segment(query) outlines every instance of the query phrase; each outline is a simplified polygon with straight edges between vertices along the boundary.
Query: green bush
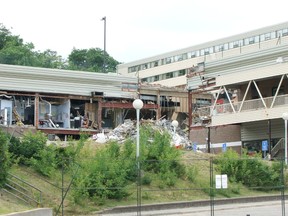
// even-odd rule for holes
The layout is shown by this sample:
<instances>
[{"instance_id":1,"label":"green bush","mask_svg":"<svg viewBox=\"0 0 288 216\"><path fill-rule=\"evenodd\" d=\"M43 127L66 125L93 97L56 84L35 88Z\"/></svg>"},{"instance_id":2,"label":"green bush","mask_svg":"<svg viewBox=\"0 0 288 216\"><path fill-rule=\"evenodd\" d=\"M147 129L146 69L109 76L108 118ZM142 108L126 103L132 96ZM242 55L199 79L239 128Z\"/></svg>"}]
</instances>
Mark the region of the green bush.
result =
<instances>
[{"instance_id":1,"label":"green bush","mask_svg":"<svg viewBox=\"0 0 288 216\"><path fill-rule=\"evenodd\" d=\"M57 163L58 168L64 167L67 168L75 163L77 160L81 151L81 150L85 144L85 142L87 139L87 134L83 133L81 134L80 135L80 139L77 141L73 140L69 140L68 144L64 147L60 147L56 149L56 153Z\"/></svg>"},{"instance_id":2,"label":"green bush","mask_svg":"<svg viewBox=\"0 0 288 216\"><path fill-rule=\"evenodd\" d=\"M151 175L147 174L145 174L141 179L141 184L144 185L150 185L152 181Z\"/></svg>"},{"instance_id":3,"label":"green bush","mask_svg":"<svg viewBox=\"0 0 288 216\"><path fill-rule=\"evenodd\" d=\"M9 165L9 161L8 146L8 142L9 142L8 138L6 134L0 130L0 188L2 188L6 181L7 175L8 175Z\"/></svg>"},{"instance_id":4,"label":"green bush","mask_svg":"<svg viewBox=\"0 0 288 216\"><path fill-rule=\"evenodd\" d=\"M199 171L197 167L195 166L190 166L186 168L186 173L187 179L191 182L195 182L197 176Z\"/></svg>"},{"instance_id":5,"label":"green bush","mask_svg":"<svg viewBox=\"0 0 288 216\"><path fill-rule=\"evenodd\" d=\"M87 194L91 197L99 199L119 199L129 196L125 188L128 182L127 177L127 170L125 166L123 166L123 162L120 158L120 145L114 142L106 144L105 148L102 149L97 152L93 159L86 161L87 162L81 165L86 167L84 169L77 177L76 182L77 187L83 187L87 189L81 192Z\"/></svg>"},{"instance_id":6,"label":"green bush","mask_svg":"<svg viewBox=\"0 0 288 216\"><path fill-rule=\"evenodd\" d=\"M170 146L171 137L169 133L167 132L154 131L149 127L147 128L143 128L144 133L141 133L142 140L144 139L153 141L144 143L147 145L144 145L141 143L144 149L144 153L143 160L145 159L145 165L143 168L147 171L151 171L157 173L163 174L164 177L167 173L171 172L178 177L185 175L185 167L179 162L181 154L179 150ZM147 133L148 130L151 133Z\"/></svg>"},{"instance_id":7,"label":"green bush","mask_svg":"<svg viewBox=\"0 0 288 216\"><path fill-rule=\"evenodd\" d=\"M262 190L270 190L278 187L281 183L281 171L279 162L273 162L273 166L270 166L263 161L262 159L257 157L255 158L250 158L246 156L241 158L237 153L232 150L228 150L228 151L222 154L217 158L216 162L217 166L217 170L222 174L227 174L230 181L238 183L242 183L246 186L257 189Z\"/></svg>"},{"instance_id":8,"label":"green bush","mask_svg":"<svg viewBox=\"0 0 288 216\"><path fill-rule=\"evenodd\" d=\"M54 173L57 167L56 151L56 147L51 145L50 145L41 150L30 159L29 162L34 169L35 170L41 174L49 177Z\"/></svg>"},{"instance_id":9,"label":"green bush","mask_svg":"<svg viewBox=\"0 0 288 216\"><path fill-rule=\"evenodd\" d=\"M47 139L45 134L39 131L35 133L33 133L29 131L30 132L25 133L22 139L20 140L16 138L11 139L11 143L9 147L9 151L15 156L21 158L20 163L25 163L26 159L30 159L31 158L42 150L43 150L46 144Z\"/></svg>"}]
</instances>

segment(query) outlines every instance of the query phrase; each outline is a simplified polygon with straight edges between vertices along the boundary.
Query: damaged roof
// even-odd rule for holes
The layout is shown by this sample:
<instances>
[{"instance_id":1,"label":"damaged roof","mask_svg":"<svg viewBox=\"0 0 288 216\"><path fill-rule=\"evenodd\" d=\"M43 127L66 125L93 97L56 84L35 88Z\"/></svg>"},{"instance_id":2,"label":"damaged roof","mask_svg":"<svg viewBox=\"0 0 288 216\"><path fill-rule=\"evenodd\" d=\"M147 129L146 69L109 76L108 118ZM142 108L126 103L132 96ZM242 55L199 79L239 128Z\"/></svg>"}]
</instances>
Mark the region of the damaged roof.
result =
<instances>
[{"instance_id":1,"label":"damaged roof","mask_svg":"<svg viewBox=\"0 0 288 216\"><path fill-rule=\"evenodd\" d=\"M1 90L10 90L17 91L46 93L69 94L85 96L91 96L92 92L103 92L103 97L130 98L135 98L136 91L123 91L123 85L131 84L137 85L137 77L130 77L112 73L99 73L93 72L75 71L59 69L52 69L32 67L0 64L0 82Z\"/></svg>"}]
</instances>

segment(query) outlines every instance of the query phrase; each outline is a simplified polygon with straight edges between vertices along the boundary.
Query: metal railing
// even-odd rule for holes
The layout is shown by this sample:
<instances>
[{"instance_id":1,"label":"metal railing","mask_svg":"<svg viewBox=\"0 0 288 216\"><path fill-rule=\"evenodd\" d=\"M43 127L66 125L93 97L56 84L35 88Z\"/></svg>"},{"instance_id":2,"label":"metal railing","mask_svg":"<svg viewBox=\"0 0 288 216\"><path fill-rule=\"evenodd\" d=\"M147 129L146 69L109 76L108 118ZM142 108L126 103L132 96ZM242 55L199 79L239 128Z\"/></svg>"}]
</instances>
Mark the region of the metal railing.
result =
<instances>
[{"instance_id":1,"label":"metal railing","mask_svg":"<svg viewBox=\"0 0 288 216\"><path fill-rule=\"evenodd\" d=\"M284 138L281 138L271 150L271 157L274 158L280 150L284 150L285 146L284 148L285 143L284 140L285 142Z\"/></svg>"},{"instance_id":2,"label":"metal railing","mask_svg":"<svg viewBox=\"0 0 288 216\"><path fill-rule=\"evenodd\" d=\"M7 184L6 182L5 187L3 190L7 193L23 201L24 202L33 206L36 204L37 208L41 204L42 200L42 191L33 185L10 173L8 173Z\"/></svg>"},{"instance_id":3,"label":"metal railing","mask_svg":"<svg viewBox=\"0 0 288 216\"><path fill-rule=\"evenodd\" d=\"M288 95L280 95L275 98L275 100L272 99L275 97L268 97L261 99L256 99L244 101L242 104L242 101L234 103L231 105L230 103L220 104L216 105L213 110L213 106L203 107L197 109L196 112L200 116L212 116L226 114L230 114L234 112L233 109L234 107L235 112L251 111L252 110L265 109L265 105L267 109L279 106L282 106L288 103Z\"/></svg>"}]
</instances>

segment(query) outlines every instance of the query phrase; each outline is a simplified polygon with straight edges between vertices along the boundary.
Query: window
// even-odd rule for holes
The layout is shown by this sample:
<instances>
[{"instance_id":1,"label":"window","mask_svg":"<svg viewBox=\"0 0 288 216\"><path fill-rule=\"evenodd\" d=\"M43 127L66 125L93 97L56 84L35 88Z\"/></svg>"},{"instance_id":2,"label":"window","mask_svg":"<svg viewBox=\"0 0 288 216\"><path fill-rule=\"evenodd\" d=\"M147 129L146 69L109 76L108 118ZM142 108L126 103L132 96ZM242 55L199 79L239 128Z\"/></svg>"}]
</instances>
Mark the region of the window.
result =
<instances>
[{"instance_id":1,"label":"window","mask_svg":"<svg viewBox=\"0 0 288 216\"><path fill-rule=\"evenodd\" d=\"M265 36L265 41L268 40L272 39L271 38L271 33L266 33Z\"/></svg>"},{"instance_id":2,"label":"window","mask_svg":"<svg viewBox=\"0 0 288 216\"><path fill-rule=\"evenodd\" d=\"M282 30L278 30L276 33L277 37L281 37L282 35Z\"/></svg>"},{"instance_id":3,"label":"window","mask_svg":"<svg viewBox=\"0 0 288 216\"><path fill-rule=\"evenodd\" d=\"M148 69L148 64L143 64L142 66L142 70Z\"/></svg>"},{"instance_id":4,"label":"window","mask_svg":"<svg viewBox=\"0 0 288 216\"><path fill-rule=\"evenodd\" d=\"M224 49L224 45L216 45L215 48L215 52L222 52Z\"/></svg>"},{"instance_id":5,"label":"window","mask_svg":"<svg viewBox=\"0 0 288 216\"><path fill-rule=\"evenodd\" d=\"M282 36L287 36L288 34L288 29L286 28L287 29L283 29L282 32Z\"/></svg>"},{"instance_id":6,"label":"window","mask_svg":"<svg viewBox=\"0 0 288 216\"><path fill-rule=\"evenodd\" d=\"M165 59L165 63L167 64L172 63L172 57L169 57Z\"/></svg>"},{"instance_id":7,"label":"window","mask_svg":"<svg viewBox=\"0 0 288 216\"><path fill-rule=\"evenodd\" d=\"M200 56L206 55L205 54L205 50L203 49L201 50L200 51Z\"/></svg>"},{"instance_id":8,"label":"window","mask_svg":"<svg viewBox=\"0 0 288 216\"><path fill-rule=\"evenodd\" d=\"M255 38L253 37L251 37L247 40L249 40L249 44L254 44L255 42Z\"/></svg>"},{"instance_id":9,"label":"window","mask_svg":"<svg viewBox=\"0 0 288 216\"><path fill-rule=\"evenodd\" d=\"M228 50L229 48L228 43L225 43L224 46L224 50Z\"/></svg>"},{"instance_id":10,"label":"window","mask_svg":"<svg viewBox=\"0 0 288 216\"><path fill-rule=\"evenodd\" d=\"M265 34L261 34L263 35L260 35L260 41L262 41L260 42L265 41Z\"/></svg>"},{"instance_id":11,"label":"window","mask_svg":"<svg viewBox=\"0 0 288 216\"><path fill-rule=\"evenodd\" d=\"M196 107L210 106L211 104L211 99L197 98L196 101Z\"/></svg>"},{"instance_id":12,"label":"window","mask_svg":"<svg viewBox=\"0 0 288 216\"><path fill-rule=\"evenodd\" d=\"M173 78L173 72L168 72L170 73L166 73L166 79Z\"/></svg>"},{"instance_id":13,"label":"window","mask_svg":"<svg viewBox=\"0 0 288 216\"><path fill-rule=\"evenodd\" d=\"M208 47L208 50L210 54L214 53L214 47L210 47L209 49Z\"/></svg>"},{"instance_id":14,"label":"window","mask_svg":"<svg viewBox=\"0 0 288 216\"><path fill-rule=\"evenodd\" d=\"M154 81L159 81L159 75L155 76L154 77Z\"/></svg>"},{"instance_id":15,"label":"window","mask_svg":"<svg viewBox=\"0 0 288 216\"><path fill-rule=\"evenodd\" d=\"M180 70L178 74L180 76L182 76L186 74L186 70L184 69L182 70Z\"/></svg>"},{"instance_id":16,"label":"window","mask_svg":"<svg viewBox=\"0 0 288 216\"><path fill-rule=\"evenodd\" d=\"M137 71L137 66L132 66L134 67L130 67L128 70L129 73L132 72L130 73L135 72Z\"/></svg>"},{"instance_id":17,"label":"window","mask_svg":"<svg viewBox=\"0 0 288 216\"><path fill-rule=\"evenodd\" d=\"M175 62L178 61L182 61L183 59L183 54L175 56Z\"/></svg>"},{"instance_id":18,"label":"window","mask_svg":"<svg viewBox=\"0 0 288 216\"><path fill-rule=\"evenodd\" d=\"M210 54L210 50L211 49L207 48L205 49L204 50L204 55L209 55Z\"/></svg>"},{"instance_id":19,"label":"window","mask_svg":"<svg viewBox=\"0 0 288 216\"><path fill-rule=\"evenodd\" d=\"M270 34L271 38L272 39L276 38L276 31L271 32L271 36Z\"/></svg>"},{"instance_id":20,"label":"window","mask_svg":"<svg viewBox=\"0 0 288 216\"><path fill-rule=\"evenodd\" d=\"M193 51L188 53L188 58L194 58L198 56L199 56L199 51Z\"/></svg>"}]
</instances>

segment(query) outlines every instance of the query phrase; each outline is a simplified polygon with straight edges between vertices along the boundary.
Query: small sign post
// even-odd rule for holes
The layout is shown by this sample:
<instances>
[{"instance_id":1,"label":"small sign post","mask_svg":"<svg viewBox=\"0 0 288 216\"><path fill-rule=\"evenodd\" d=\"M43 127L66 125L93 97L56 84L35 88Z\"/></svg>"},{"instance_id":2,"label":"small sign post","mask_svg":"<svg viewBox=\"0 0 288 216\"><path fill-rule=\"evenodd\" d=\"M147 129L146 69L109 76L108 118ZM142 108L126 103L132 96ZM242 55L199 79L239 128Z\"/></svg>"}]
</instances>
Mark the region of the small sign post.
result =
<instances>
[{"instance_id":1,"label":"small sign post","mask_svg":"<svg viewBox=\"0 0 288 216\"><path fill-rule=\"evenodd\" d=\"M226 152L227 148L227 144L225 143L223 144L222 145L222 152Z\"/></svg>"},{"instance_id":2,"label":"small sign post","mask_svg":"<svg viewBox=\"0 0 288 216\"><path fill-rule=\"evenodd\" d=\"M267 140L263 140L262 143L262 150L264 153L264 158L266 158L266 153L268 150L268 141Z\"/></svg>"},{"instance_id":3,"label":"small sign post","mask_svg":"<svg viewBox=\"0 0 288 216\"><path fill-rule=\"evenodd\" d=\"M216 181L215 180L216 185L216 189L227 189L228 187L228 179L227 174L222 174L224 175L216 175L215 179Z\"/></svg>"}]
</instances>

